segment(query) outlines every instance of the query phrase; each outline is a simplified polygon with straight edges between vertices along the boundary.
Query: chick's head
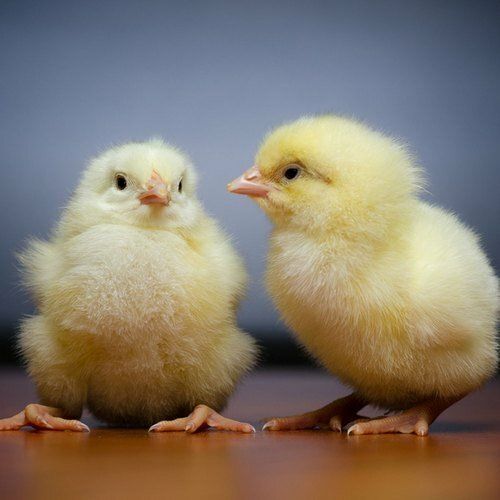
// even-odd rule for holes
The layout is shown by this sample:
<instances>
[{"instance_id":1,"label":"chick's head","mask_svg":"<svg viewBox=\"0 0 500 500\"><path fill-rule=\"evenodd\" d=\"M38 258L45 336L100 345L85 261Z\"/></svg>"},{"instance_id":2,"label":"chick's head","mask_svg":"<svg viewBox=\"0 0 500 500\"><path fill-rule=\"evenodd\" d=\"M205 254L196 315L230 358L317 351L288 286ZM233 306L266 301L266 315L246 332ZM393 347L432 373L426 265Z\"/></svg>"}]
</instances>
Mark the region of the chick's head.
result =
<instances>
[{"instance_id":1,"label":"chick's head","mask_svg":"<svg viewBox=\"0 0 500 500\"><path fill-rule=\"evenodd\" d=\"M383 135L356 121L331 115L315 117L305 117L277 128L266 136L255 158L255 165L240 177L228 185L229 192L251 195L277 226L290 225L311 231L329 229L335 231L364 232L373 230L375 226L386 225L415 193L421 182L420 172L403 146L396 141Z\"/></svg>"},{"instance_id":2,"label":"chick's head","mask_svg":"<svg viewBox=\"0 0 500 500\"><path fill-rule=\"evenodd\" d=\"M188 158L178 150L168 145L158 138L144 143L129 143L112 148L91 161L74 196L70 205L70 213L88 225L95 223L121 223L148 227L163 228L188 227L195 221L201 209L195 195L196 173Z\"/></svg>"}]
</instances>

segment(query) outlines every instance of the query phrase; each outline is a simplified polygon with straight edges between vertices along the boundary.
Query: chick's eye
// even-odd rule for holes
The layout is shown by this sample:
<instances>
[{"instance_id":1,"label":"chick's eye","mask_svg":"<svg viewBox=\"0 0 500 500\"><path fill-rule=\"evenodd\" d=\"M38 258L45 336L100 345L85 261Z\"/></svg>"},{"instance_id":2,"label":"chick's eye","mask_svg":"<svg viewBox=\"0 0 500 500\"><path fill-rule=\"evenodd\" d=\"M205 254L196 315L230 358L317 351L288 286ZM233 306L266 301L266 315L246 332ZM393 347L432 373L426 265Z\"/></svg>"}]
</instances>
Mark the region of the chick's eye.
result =
<instances>
[{"instance_id":1,"label":"chick's eye","mask_svg":"<svg viewBox=\"0 0 500 500\"><path fill-rule=\"evenodd\" d=\"M294 166L290 166L285 169L283 174L286 179L291 180L297 178L300 172L300 170L298 166L292 165Z\"/></svg>"},{"instance_id":2,"label":"chick's eye","mask_svg":"<svg viewBox=\"0 0 500 500\"><path fill-rule=\"evenodd\" d=\"M115 184L118 190L124 190L127 186L127 180L125 176L120 174L118 174L115 178Z\"/></svg>"},{"instance_id":3,"label":"chick's eye","mask_svg":"<svg viewBox=\"0 0 500 500\"><path fill-rule=\"evenodd\" d=\"M183 185L182 184L182 178L181 178L178 185L178 192L182 192Z\"/></svg>"}]
</instances>

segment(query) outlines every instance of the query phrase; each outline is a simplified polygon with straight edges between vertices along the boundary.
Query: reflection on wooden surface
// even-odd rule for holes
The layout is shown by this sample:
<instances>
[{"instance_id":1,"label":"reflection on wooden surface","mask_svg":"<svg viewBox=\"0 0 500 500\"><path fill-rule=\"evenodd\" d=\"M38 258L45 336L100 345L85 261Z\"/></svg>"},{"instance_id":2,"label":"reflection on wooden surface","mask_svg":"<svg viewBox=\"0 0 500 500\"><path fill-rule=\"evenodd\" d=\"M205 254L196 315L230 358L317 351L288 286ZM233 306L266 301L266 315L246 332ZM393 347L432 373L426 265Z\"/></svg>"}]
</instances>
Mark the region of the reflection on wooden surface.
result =
<instances>
[{"instance_id":1,"label":"reflection on wooden surface","mask_svg":"<svg viewBox=\"0 0 500 500\"><path fill-rule=\"evenodd\" d=\"M257 499L269 498L500 498L500 381L494 381L482 390L449 409L433 427L428 438L400 435L370 436L345 436L326 431L303 431L283 433L259 432L253 436L210 431L189 436L182 433L149 434L144 430L109 429L89 417L83 420L93 428L90 434L26 431L0 433L0 498L219 498ZM300 412L315 408L347 392L330 377L319 372L259 372L249 377L236 394L225 414L257 424L259 419L267 416ZM22 372L0 372L0 405L2 416L17 411L34 397L32 388Z\"/></svg>"}]
</instances>

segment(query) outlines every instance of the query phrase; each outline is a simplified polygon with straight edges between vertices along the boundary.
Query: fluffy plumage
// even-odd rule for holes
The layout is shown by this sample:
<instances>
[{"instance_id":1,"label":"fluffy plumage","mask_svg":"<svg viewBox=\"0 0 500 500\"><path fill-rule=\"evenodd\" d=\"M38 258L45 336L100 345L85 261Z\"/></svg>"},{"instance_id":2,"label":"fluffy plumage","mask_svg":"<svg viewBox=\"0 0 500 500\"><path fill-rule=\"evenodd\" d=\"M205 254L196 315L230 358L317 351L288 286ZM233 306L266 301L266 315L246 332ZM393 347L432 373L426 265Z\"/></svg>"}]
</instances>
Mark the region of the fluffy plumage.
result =
<instances>
[{"instance_id":1,"label":"fluffy plumage","mask_svg":"<svg viewBox=\"0 0 500 500\"><path fill-rule=\"evenodd\" d=\"M240 377L253 365L255 353L254 342L236 326L235 312L245 287L246 277L243 264L213 219L206 215L195 196L196 173L187 156L160 140L142 143L131 143L112 148L91 161L50 242L32 241L20 258L26 270L25 281L35 296L39 313L22 323L20 344L29 372L35 381L42 404L62 409L66 417L77 418L85 405L101 420L114 424L144 426L165 419L183 417L200 403L221 410ZM160 179L169 203L142 204L140 199L152 192L156 179ZM117 186L117 176L125 176L127 185L122 191Z\"/></svg>"},{"instance_id":2,"label":"fluffy plumage","mask_svg":"<svg viewBox=\"0 0 500 500\"><path fill-rule=\"evenodd\" d=\"M371 403L388 409L401 410L429 401L453 401L476 389L495 373L497 362L496 325L499 305L498 282L475 234L450 213L420 200L418 194L423 183L421 170L402 144L352 120L333 116L322 116L301 119L280 127L267 136L256 156L255 183L268 191L255 199L275 224L270 241L267 275L268 289L283 318L310 353L345 383L354 388L358 402ZM289 168L298 168L298 175L289 181L285 174ZM238 192L237 182L229 188ZM417 433L427 433L424 425Z\"/></svg>"}]
</instances>

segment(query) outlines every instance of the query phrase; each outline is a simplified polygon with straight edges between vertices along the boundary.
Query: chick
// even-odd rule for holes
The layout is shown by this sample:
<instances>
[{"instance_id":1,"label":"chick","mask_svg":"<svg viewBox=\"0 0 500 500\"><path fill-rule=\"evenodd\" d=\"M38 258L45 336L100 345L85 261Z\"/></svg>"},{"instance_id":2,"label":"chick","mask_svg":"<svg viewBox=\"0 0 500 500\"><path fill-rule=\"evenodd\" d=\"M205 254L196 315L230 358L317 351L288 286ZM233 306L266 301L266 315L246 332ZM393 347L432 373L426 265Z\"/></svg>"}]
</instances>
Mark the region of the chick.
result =
<instances>
[{"instance_id":1,"label":"chick","mask_svg":"<svg viewBox=\"0 0 500 500\"><path fill-rule=\"evenodd\" d=\"M205 214L195 195L196 173L188 158L160 139L142 143L131 143L112 148L91 162L49 242L33 241L21 257L25 270L25 280L34 294L38 307L38 314L23 321L19 342L29 373L36 384L42 405L31 404L14 417L0 420L0 429L18 429L25 425L48 429L83 431L89 428L77 420L85 407L105 423L127 426L150 426L153 431L197 430L205 426L244 432L253 432L252 426L225 418L217 413L225 404L240 377L253 365L256 350L252 339L237 327L235 315L246 281L244 266L227 239L214 221Z\"/></svg>"},{"instance_id":2,"label":"chick","mask_svg":"<svg viewBox=\"0 0 500 500\"><path fill-rule=\"evenodd\" d=\"M271 430L296 429L327 426L339 431L345 426L352 435L399 432L426 435L430 424L449 406L480 386L495 373L497 362L496 326L499 306L498 280L479 244L477 236L453 215L420 200L418 194L423 183L421 171L402 144L352 120L334 116L304 117L278 128L267 136L256 156L256 165L228 186L230 192L251 195L274 223L268 259L267 278L268 289L284 320L311 354L343 382L354 389L353 394L311 413L268 421L263 428ZM368 403L392 411L394 415L373 419L359 419L357 412Z\"/></svg>"}]
</instances>

